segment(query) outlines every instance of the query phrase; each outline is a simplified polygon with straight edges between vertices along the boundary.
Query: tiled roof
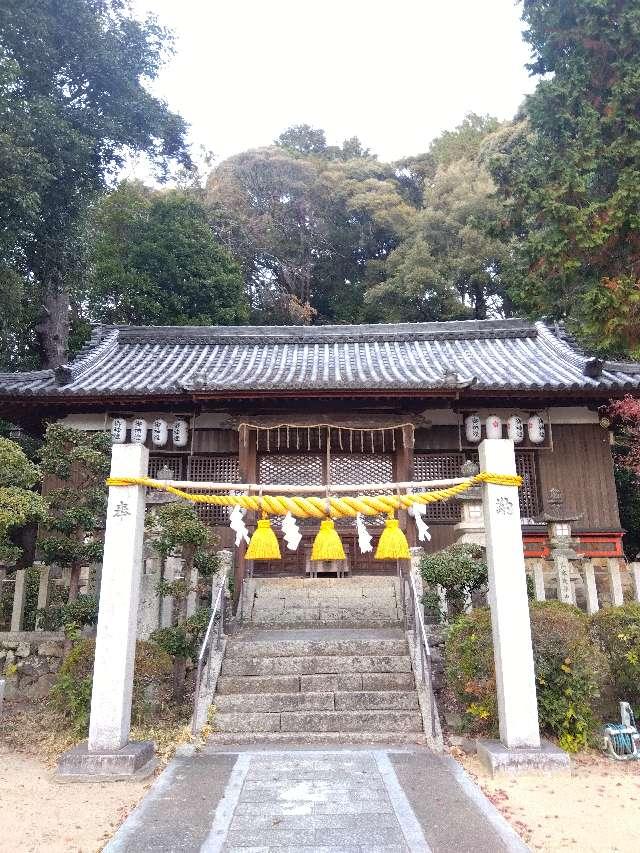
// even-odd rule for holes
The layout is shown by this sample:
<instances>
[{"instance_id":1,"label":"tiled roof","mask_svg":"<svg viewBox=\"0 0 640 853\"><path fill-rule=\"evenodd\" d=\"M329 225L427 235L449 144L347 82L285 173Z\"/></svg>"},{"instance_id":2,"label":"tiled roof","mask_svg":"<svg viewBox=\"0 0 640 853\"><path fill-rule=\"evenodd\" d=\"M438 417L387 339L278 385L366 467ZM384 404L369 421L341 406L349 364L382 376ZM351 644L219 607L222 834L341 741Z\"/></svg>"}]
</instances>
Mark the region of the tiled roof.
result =
<instances>
[{"instance_id":1,"label":"tiled roof","mask_svg":"<svg viewBox=\"0 0 640 853\"><path fill-rule=\"evenodd\" d=\"M520 320L493 320L411 324L305 327L97 327L90 342L70 366L51 370L0 375L0 394L4 397L56 397L183 396L190 393L227 392L391 391L466 388L501 391L583 392L586 396L637 390L640 385L640 364L598 361L583 354L558 330Z\"/></svg>"}]
</instances>

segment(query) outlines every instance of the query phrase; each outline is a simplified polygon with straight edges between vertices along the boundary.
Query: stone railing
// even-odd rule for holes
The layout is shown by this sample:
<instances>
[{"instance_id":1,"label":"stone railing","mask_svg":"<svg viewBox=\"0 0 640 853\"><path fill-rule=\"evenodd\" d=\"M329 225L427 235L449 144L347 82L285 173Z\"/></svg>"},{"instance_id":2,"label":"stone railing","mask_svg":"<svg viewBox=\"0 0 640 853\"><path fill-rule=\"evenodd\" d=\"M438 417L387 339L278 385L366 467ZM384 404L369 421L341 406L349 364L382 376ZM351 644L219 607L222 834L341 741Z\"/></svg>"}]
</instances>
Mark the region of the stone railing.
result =
<instances>
[{"instance_id":1,"label":"stone railing","mask_svg":"<svg viewBox=\"0 0 640 853\"><path fill-rule=\"evenodd\" d=\"M586 559L578 557L567 558L557 554L554 558L544 559L529 558L525 561L528 574L532 577L535 597L539 601L550 599L557 599L566 603L574 604L591 614L606 606L616 606L632 601L640 602L640 563L628 563L622 558L598 558Z\"/></svg>"}]
</instances>

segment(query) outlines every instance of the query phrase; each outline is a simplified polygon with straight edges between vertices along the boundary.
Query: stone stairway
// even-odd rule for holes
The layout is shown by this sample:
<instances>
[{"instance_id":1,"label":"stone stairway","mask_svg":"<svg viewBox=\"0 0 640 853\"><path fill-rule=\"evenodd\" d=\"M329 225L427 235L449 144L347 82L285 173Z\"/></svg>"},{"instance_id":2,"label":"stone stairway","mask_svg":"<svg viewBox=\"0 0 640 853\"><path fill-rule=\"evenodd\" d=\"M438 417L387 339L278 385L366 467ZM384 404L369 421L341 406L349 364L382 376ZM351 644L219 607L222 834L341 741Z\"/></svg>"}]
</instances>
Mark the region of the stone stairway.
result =
<instances>
[{"instance_id":1,"label":"stone stairway","mask_svg":"<svg viewBox=\"0 0 640 853\"><path fill-rule=\"evenodd\" d=\"M245 630L235 639L228 641L214 700L214 742L223 743L288 741L304 743L351 742L424 743L423 726L406 639L400 629L329 629Z\"/></svg>"},{"instance_id":2,"label":"stone stairway","mask_svg":"<svg viewBox=\"0 0 640 853\"><path fill-rule=\"evenodd\" d=\"M398 579L390 576L364 576L337 579L325 578L312 579L293 578L252 579L245 582L243 616L245 624L267 628L321 627L353 628L401 626L402 620L402 606Z\"/></svg>"}]
</instances>

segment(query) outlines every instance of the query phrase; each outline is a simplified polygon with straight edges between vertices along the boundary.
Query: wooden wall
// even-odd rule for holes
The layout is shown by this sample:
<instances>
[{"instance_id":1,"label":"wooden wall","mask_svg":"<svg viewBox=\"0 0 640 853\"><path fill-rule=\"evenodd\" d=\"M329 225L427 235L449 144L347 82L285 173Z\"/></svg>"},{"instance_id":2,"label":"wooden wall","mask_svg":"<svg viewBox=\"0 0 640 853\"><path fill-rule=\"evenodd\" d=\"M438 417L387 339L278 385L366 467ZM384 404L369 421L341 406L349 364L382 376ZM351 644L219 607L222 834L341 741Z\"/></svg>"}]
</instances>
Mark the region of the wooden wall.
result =
<instances>
[{"instance_id":1,"label":"wooden wall","mask_svg":"<svg viewBox=\"0 0 640 853\"><path fill-rule=\"evenodd\" d=\"M582 424L578 425L553 425L553 452L541 451L538 456L538 472L543 502L547 501L548 489L555 487L561 489L565 497L565 506L576 514L582 514L583 518L573 524L575 530L619 530L620 526L610 444L608 431L604 430L597 424Z\"/></svg>"}]
</instances>

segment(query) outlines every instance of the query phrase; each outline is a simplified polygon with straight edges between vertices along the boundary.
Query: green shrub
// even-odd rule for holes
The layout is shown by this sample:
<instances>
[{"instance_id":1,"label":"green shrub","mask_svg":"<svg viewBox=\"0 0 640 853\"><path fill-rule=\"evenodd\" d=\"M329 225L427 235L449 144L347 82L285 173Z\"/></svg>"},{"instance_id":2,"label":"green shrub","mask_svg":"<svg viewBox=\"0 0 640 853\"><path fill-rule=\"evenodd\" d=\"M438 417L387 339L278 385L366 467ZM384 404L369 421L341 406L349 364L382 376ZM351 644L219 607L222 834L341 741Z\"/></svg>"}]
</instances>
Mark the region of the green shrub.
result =
<instances>
[{"instance_id":1,"label":"green shrub","mask_svg":"<svg viewBox=\"0 0 640 853\"><path fill-rule=\"evenodd\" d=\"M561 747L572 752L586 747L596 726L595 707L603 674L603 660L598 650L589 638L587 617L577 608L554 601L530 604L530 612L540 730L557 738ZM495 735L498 727L495 678L490 613L486 607L457 619L448 631L445 650L445 667L448 686L464 714L464 725L471 732Z\"/></svg>"},{"instance_id":2,"label":"green shrub","mask_svg":"<svg viewBox=\"0 0 640 853\"><path fill-rule=\"evenodd\" d=\"M447 631L445 650L445 670L447 686L464 712L464 729L473 734L483 733L493 735L497 734L497 709L495 671L494 667L490 611L486 608L478 608L468 615L458 618Z\"/></svg>"},{"instance_id":3,"label":"green shrub","mask_svg":"<svg viewBox=\"0 0 640 853\"><path fill-rule=\"evenodd\" d=\"M96 595L82 594L72 601L65 604L50 604L45 608L37 611L37 616L40 621L40 626L44 631L66 630L72 627L81 628L85 626L97 624L99 603Z\"/></svg>"},{"instance_id":4,"label":"green shrub","mask_svg":"<svg viewBox=\"0 0 640 853\"><path fill-rule=\"evenodd\" d=\"M593 615L590 620L590 634L604 655L608 666L608 680L606 692L606 712L618 717L618 701L627 701L632 704L636 716L640 718L640 603L630 603L622 606L606 608Z\"/></svg>"},{"instance_id":5,"label":"green shrub","mask_svg":"<svg viewBox=\"0 0 640 853\"><path fill-rule=\"evenodd\" d=\"M586 748L596 728L596 711L605 669L603 660L597 648L590 640L588 630L588 617L578 608L555 601L531 603L530 609L539 715L541 730L557 737L561 748L573 752Z\"/></svg>"},{"instance_id":6,"label":"green shrub","mask_svg":"<svg viewBox=\"0 0 640 853\"><path fill-rule=\"evenodd\" d=\"M488 572L485 557L485 549L478 545L470 543L453 544L433 554L426 555L421 561L420 570L425 584L432 587L439 585L445 590L446 599L453 616L461 613L468 597L474 592L487 590ZM447 614L442 612L437 592L432 589L424 593L423 602L428 610L437 615L439 621L445 620Z\"/></svg>"},{"instance_id":7,"label":"green shrub","mask_svg":"<svg viewBox=\"0 0 640 853\"><path fill-rule=\"evenodd\" d=\"M175 626L158 629L151 634L150 641L155 644L167 654L175 658L195 660L211 615L211 610L207 608L202 608L197 611L183 623Z\"/></svg>"},{"instance_id":8,"label":"green shrub","mask_svg":"<svg viewBox=\"0 0 640 853\"><path fill-rule=\"evenodd\" d=\"M85 639L75 644L63 662L51 692L51 696L55 704L69 719L74 730L81 734L88 730L95 651L95 640ZM136 647L132 707L132 719L137 723L143 722L149 715L152 705L166 701L170 688L172 666L170 657L153 643L138 641ZM152 701L150 696L152 692L156 694Z\"/></svg>"}]
</instances>

